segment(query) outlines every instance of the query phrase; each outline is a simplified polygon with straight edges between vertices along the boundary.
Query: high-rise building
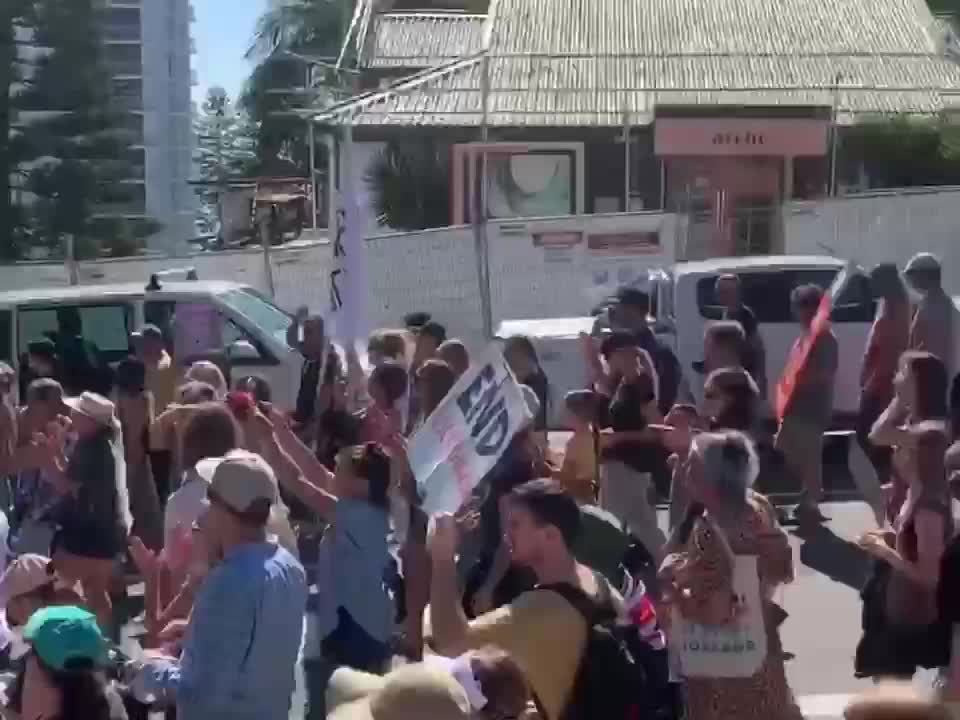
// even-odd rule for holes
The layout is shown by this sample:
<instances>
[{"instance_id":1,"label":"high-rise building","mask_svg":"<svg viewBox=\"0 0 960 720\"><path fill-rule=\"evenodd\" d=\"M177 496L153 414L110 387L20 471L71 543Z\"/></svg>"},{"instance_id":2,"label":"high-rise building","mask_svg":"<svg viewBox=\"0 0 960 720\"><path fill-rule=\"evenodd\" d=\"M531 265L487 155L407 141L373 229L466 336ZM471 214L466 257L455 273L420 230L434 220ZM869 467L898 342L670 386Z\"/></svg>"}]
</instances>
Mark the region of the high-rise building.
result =
<instances>
[{"instance_id":1,"label":"high-rise building","mask_svg":"<svg viewBox=\"0 0 960 720\"><path fill-rule=\"evenodd\" d=\"M193 236L196 199L188 183L191 171L193 141L191 91L194 80L190 58L194 49L189 27L195 15L189 0L109 0L103 26L106 63L112 77L114 97L120 108L129 113L129 126L137 140L131 149L135 171L132 181L143 187L125 207L115 209L120 214L151 217L163 226L160 232L148 239L148 250L175 254L183 251L189 238Z\"/></svg>"}]
</instances>

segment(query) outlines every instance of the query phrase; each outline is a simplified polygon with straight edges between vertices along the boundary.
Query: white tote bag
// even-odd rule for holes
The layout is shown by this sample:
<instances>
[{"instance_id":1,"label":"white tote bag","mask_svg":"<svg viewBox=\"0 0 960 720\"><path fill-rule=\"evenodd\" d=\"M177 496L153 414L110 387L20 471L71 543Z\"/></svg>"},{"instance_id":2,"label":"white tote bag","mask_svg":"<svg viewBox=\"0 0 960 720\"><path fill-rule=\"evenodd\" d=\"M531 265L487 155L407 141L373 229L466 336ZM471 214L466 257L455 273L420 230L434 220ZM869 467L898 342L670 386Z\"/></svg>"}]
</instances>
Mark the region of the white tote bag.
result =
<instances>
[{"instance_id":1,"label":"white tote bag","mask_svg":"<svg viewBox=\"0 0 960 720\"><path fill-rule=\"evenodd\" d=\"M733 557L733 589L738 598L740 611L734 621L721 625L705 625L685 619L677 607L673 608L669 641L673 665L682 677L703 678L722 678L751 677L759 671L767 653L767 640L757 566L757 555L733 555L720 528L714 527Z\"/></svg>"}]
</instances>

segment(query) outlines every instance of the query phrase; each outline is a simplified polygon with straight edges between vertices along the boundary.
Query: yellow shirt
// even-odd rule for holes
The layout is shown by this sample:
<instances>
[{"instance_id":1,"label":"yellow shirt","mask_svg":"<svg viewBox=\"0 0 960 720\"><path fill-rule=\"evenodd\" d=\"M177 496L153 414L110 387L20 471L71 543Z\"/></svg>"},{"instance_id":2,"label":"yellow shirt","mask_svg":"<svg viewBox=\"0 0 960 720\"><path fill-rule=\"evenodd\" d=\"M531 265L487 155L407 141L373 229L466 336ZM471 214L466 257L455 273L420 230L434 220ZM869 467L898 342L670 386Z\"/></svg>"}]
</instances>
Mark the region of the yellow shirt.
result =
<instances>
[{"instance_id":1,"label":"yellow shirt","mask_svg":"<svg viewBox=\"0 0 960 720\"><path fill-rule=\"evenodd\" d=\"M572 690L586 642L586 625L581 615L557 593L545 589L522 594L512 603L485 614L470 622L460 648L443 648L450 654L458 654L489 645L497 646L508 653L524 672L548 716L543 720L559 720Z\"/></svg>"},{"instance_id":2,"label":"yellow shirt","mask_svg":"<svg viewBox=\"0 0 960 720\"><path fill-rule=\"evenodd\" d=\"M145 374L145 386L153 395L156 413L161 413L176 399L177 373L176 368L169 354L164 350L156 365L146 363Z\"/></svg>"},{"instance_id":3,"label":"yellow shirt","mask_svg":"<svg viewBox=\"0 0 960 720\"><path fill-rule=\"evenodd\" d=\"M591 432L575 432L567 442L561 470L557 478L563 485L569 494L580 503L591 504L596 504L596 493L595 489L597 461L593 436Z\"/></svg>"}]
</instances>

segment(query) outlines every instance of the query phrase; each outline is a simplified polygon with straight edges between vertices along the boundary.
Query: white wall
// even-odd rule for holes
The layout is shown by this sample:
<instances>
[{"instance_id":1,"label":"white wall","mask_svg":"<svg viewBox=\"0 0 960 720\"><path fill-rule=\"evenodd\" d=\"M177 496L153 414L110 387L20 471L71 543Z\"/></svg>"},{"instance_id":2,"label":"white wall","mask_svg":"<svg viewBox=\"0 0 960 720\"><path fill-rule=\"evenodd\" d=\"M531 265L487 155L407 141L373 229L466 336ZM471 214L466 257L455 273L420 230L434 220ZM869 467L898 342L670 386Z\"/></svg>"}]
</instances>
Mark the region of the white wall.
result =
<instances>
[{"instance_id":1,"label":"white wall","mask_svg":"<svg viewBox=\"0 0 960 720\"><path fill-rule=\"evenodd\" d=\"M584 315L605 294L650 266L672 264L679 218L668 214L636 213L490 223L489 235L493 328L506 319L554 318ZM787 251L794 254L831 252L870 266L882 261L904 262L916 252L930 250L944 259L946 286L953 293L960 293L960 189L940 191L844 198L826 203L797 203L788 208L785 226ZM426 311L475 348L483 339L473 231L469 226L411 233L378 235L367 238L370 285L370 324L374 327L398 327L406 313L416 310ZM83 283L133 281L146 283L152 271L195 266L201 279L224 279L247 283L264 291L268 289L262 250L255 249L201 254L179 259L138 258L81 264L80 279ZM296 246L271 249L271 266L277 302L290 311L303 304L322 313L329 301L330 246L325 242L311 242L309 231ZM533 233L592 233L654 231L660 235L661 252L641 255L605 257L587 250L585 243L567 249L546 250L533 244ZM16 289L67 284L67 274L61 265L25 264L0 267L0 288Z\"/></svg>"},{"instance_id":2,"label":"white wall","mask_svg":"<svg viewBox=\"0 0 960 720\"><path fill-rule=\"evenodd\" d=\"M944 286L952 294L960 294L960 188L931 188L873 193L844 197L829 201L792 203L785 214L785 248L789 254L826 253L852 259L867 268L881 262L896 262L902 267L916 252L927 251L940 256L944 269Z\"/></svg>"}]
</instances>

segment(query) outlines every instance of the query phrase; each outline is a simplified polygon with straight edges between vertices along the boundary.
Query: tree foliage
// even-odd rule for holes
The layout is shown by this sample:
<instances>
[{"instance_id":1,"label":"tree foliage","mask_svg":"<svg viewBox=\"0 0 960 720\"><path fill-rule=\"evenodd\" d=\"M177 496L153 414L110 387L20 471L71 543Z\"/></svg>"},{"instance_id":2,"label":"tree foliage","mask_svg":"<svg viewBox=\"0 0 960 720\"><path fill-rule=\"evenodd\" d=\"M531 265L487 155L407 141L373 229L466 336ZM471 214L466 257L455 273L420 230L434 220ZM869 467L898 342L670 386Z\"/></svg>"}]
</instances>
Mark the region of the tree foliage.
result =
<instances>
[{"instance_id":1,"label":"tree foliage","mask_svg":"<svg viewBox=\"0 0 960 720\"><path fill-rule=\"evenodd\" d=\"M237 111L227 92L221 87L209 88L207 96L193 125L197 141L194 159L200 179L206 183L199 191L201 202L201 217L211 220L218 216L217 207L219 195L224 185L231 179L249 175L256 163L256 128L242 111Z\"/></svg>"},{"instance_id":2,"label":"tree foliage","mask_svg":"<svg viewBox=\"0 0 960 720\"><path fill-rule=\"evenodd\" d=\"M4 0L0 5L0 259L14 259L18 254L17 239L23 228L23 219L19 209L12 202L11 183L21 159L12 128L16 115L23 79L29 68L29 58L23 56L20 47L24 33L29 32L34 20L33 3L29 0Z\"/></svg>"},{"instance_id":3,"label":"tree foliage","mask_svg":"<svg viewBox=\"0 0 960 720\"><path fill-rule=\"evenodd\" d=\"M105 69L99 31L100 4L92 0L38 0L34 5L36 17L33 45L43 48L18 100L22 128L17 138L20 167L28 194L21 209L30 222L30 243L57 249L66 235L74 236L79 254L127 254L137 249L142 239L159 228L145 217L144 184L138 181L129 148L135 137L124 126L125 115L113 103L110 78Z\"/></svg>"},{"instance_id":4,"label":"tree foliage","mask_svg":"<svg viewBox=\"0 0 960 720\"><path fill-rule=\"evenodd\" d=\"M260 18L247 55L257 63L238 103L258 127L257 142L258 173L264 175L307 175L309 170L306 123L293 112L316 104L325 93L323 85L337 83L332 73L322 78L315 92L303 92L310 84L311 77L316 83L319 67L305 62L300 58L323 59L332 65L338 56L342 40L353 12L354 0L292 0L288 3L271 9Z\"/></svg>"},{"instance_id":5,"label":"tree foliage","mask_svg":"<svg viewBox=\"0 0 960 720\"><path fill-rule=\"evenodd\" d=\"M842 135L841 160L845 167L862 167L870 179L871 186L886 188L960 184L960 129L941 119L911 119L904 116L893 119L865 122L847 129Z\"/></svg>"},{"instance_id":6,"label":"tree foliage","mask_svg":"<svg viewBox=\"0 0 960 720\"><path fill-rule=\"evenodd\" d=\"M364 177L379 224L398 230L410 231L435 227L444 227L450 224L450 196L448 154L428 139L418 143L391 141L375 156Z\"/></svg>"}]
</instances>

